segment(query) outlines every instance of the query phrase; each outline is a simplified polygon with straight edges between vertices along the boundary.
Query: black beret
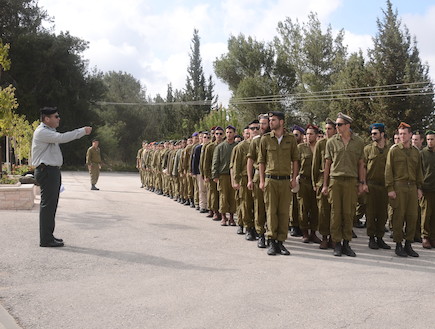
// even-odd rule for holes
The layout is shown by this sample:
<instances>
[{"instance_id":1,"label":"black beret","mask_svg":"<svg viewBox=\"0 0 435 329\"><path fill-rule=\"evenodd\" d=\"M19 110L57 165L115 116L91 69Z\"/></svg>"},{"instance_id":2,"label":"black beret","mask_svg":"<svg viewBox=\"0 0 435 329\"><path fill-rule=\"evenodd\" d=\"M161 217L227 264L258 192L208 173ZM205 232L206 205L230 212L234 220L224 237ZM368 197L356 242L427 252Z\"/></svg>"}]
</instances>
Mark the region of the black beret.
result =
<instances>
[{"instance_id":1,"label":"black beret","mask_svg":"<svg viewBox=\"0 0 435 329\"><path fill-rule=\"evenodd\" d=\"M55 107L44 107L40 109L40 114L43 115L51 115L58 112L57 108Z\"/></svg>"},{"instance_id":2,"label":"black beret","mask_svg":"<svg viewBox=\"0 0 435 329\"><path fill-rule=\"evenodd\" d=\"M283 112L273 111L268 113L269 117L275 116L278 117L279 120L284 120L285 118L285 116Z\"/></svg>"}]
</instances>

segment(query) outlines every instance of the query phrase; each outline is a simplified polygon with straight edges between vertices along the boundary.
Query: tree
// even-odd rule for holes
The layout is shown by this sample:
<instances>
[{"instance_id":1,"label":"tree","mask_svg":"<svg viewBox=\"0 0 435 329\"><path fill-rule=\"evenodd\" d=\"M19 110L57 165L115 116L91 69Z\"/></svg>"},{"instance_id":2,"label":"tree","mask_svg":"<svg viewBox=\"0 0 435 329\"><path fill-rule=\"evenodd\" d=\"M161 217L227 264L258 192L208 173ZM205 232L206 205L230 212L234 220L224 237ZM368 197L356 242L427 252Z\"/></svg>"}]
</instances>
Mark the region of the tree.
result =
<instances>
[{"instance_id":1,"label":"tree","mask_svg":"<svg viewBox=\"0 0 435 329\"><path fill-rule=\"evenodd\" d=\"M251 120L259 114L269 111L279 109L285 111L285 103L280 99L272 102L264 98L272 99L286 94L292 91L294 83L294 71L286 55L281 52L275 53L272 44L257 41L251 37L245 37L242 33L237 37L231 36L228 41L228 52L215 60L214 67L216 75L228 85L233 94L231 102L239 112L242 120L247 121Z\"/></svg>"},{"instance_id":2,"label":"tree","mask_svg":"<svg viewBox=\"0 0 435 329\"><path fill-rule=\"evenodd\" d=\"M324 120L328 115L329 102L322 97L316 97L330 88L333 82L333 77L343 69L346 62L347 49L343 44L344 33L342 29L334 39L330 24L324 34L319 19L315 13L311 13L308 17L308 22L301 25L297 20L294 23L289 17L283 22L278 22L278 30L279 36L275 38L275 47L280 51L285 54L296 72L296 82L297 86L295 91L300 94L293 103L294 109L299 115L303 117L303 121L314 123L318 123Z\"/></svg>"},{"instance_id":3,"label":"tree","mask_svg":"<svg viewBox=\"0 0 435 329\"><path fill-rule=\"evenodd\" d=\"M391 1L387 0L387 8L383 12L383 19L377 19L378 31L377 35L373 38L374 48L369 50L369 68L375 86L379 86L376 90L384 96L375 98L372 103L374 119L385 123L390 133L395 129L400 121L405 121L414 128L426 128L427 120L433 113L433 87L428 74L428 66L421 63L415 38L411 42L411 36L406 26L402 28L397 11L393 10ZM392 94L396 96L387 96Z\"/></svg>"},{"instance_id":4,"label":"tree","mask_svg":"<svg viewBox=\"0 0 435 329\"><path fill-rule=\"evenodd\" d=\"M188 68L183 100L187 102L201 102L197 105L191 105L183 106L181 109L182 116L188 120L183 123L185 128L184 132L188 134L192 132L195 124L201 120L203 116L209 113L214 96L213 95L213 84L211 76L209 77L209 81L207 86L204 75L200 53L200 44L199 31L195 28L190 49L190 63ZM202 102L206 103L203 105L200 103Z\"/></svg>"}]
</instances>

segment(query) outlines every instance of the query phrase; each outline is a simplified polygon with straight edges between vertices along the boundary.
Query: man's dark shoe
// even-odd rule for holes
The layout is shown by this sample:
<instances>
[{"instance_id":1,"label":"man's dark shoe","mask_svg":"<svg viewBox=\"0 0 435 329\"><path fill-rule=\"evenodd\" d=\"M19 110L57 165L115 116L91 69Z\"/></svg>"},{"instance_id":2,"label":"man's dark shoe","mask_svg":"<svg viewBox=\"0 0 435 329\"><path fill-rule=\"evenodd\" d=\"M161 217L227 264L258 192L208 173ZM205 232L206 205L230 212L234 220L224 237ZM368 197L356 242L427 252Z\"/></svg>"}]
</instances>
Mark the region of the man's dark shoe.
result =
<instances>
[{"instance_id":1,"label":"man's dark shoe","mask_svg":"<svg viewBox=\"0 0 435 329\"><path fill-rule=\"evenodd\" d=\"M42 243L41 242L40 247L63 247L64 245L64 243L62 242L58 242L60 241L53 240L53 241L46 243Z\"/></svg>"},{"instance_id":2,"label":"man's dark shoe","mask_svg":"<svg viewBox=\"0 0 435 329\"><path fill-rule=\"evenodd\" d=\"M190 206L190 202L187 198L184 203L185 206Z\"/></svg>"},{"instance_id":3,"label":"man's dark shoe","mask_svg":"<svg viewBox=\"0 0 435 329\"><path fill-rule=\"evenodd\" d=\"M414 242L421 243L422 243L422 238L420 237L415 237L414 240Z\"/></svg>"},{"instance_id":4,"label":"man's dark shoe","mask_svg":"<svg viewBox=\"0 0 435 329\"><path fill-rule=\"evenodd\" d=\"M91 190L99 190L99 188L98 188L94 185L92 185L91 188Z\"/></svg>"},{"instance_id":5,"label":"man's dark shoe","mask_svg":"<svg viewBox=\"0 0 435 329\"><path fill-rule=\"evenodd\" d=\"M379 249L379 247L374 237L369 237L369 241L368 245L370 249Z\"/></svg>"},{"instance_id":6,"label":"man's dark shoe","mask_svg":"<svg viewBox=\"0 0 435 329\"><path fill-rule=\"evenodd\" d=\"M212 210L209 210L209 212L207 216L205 217L209 218L212 218L214 214Z\"/></svg>"},{"instance_id":7,"label":"man's dark shoe","mask_svg":"<svg viewBox=\"0 0 435 329\"><path fill-rule=\"evenodd\" d=\"M263 234L259 236L259 239L257 243L257 247L260 248L266 248L266 242L264 234Z\"/></svg>"},{"instance_id":8,"label":"man's dark shoe","mask_svg":"<svg viewBox=\"0 0 435 329\"><path fill-rule=\"evenodd\" d=\"M319 247L321 249L328 249L328 243L329 245L328 238L327 236L323 236L322 239L322 240Z\"/></svg>"},{"instance_id":9,"label":"man's dark shoe","mask_svg":"<svg viewBox=\"0 0 435 329\"><path fill-rule=\"evenodd\" d=\"M250 241L254 241L256 238L255 230L252 228L251 228L247 230L245 237L246 240Z\"/></svg>"},{"instance_id":10,"label":"man's dark shoe","mask_svg":"<svg viewBox=\"0 0 435 329\"><path fill-rule=\"evenodd\" d=\"M356 255L354 251L351 248L349 244L349 241L345 240L344 239L342 249L342 253L350 257L356 257Z\"/></svg>"},{"instance_id":11,"label":"man's dark shoe","mask_svg":"<svg viewBox=\"0 0 435 329\"><path fill-rule=\"evenodd\" d=\"M201 213L207 213L208 212L207 209L206 209L203 208L198 211Z\"/></svg>"},{"instance_id":12,"label":"man's dark shoe","mask_svg":"<svg viewBox=\"0 0 435 329\"><path fill-rule=\"evenodd\" d=\"M402 257L407 257L408 255L404 250L401 242L397 242L396 244L395 253L397 256Z\"/></svg>"},{"instance_id":13,"label":"man's dark shoe","mask_svg":"<svg viewBox=\"0 0 435 329\"><path fill-rule=\"evenodd\" d=\"M244 227L243 226L239 226L236 233L240 235L243 235L244 233Z\"/></svg>"},{"instance_id":14,"label":"man's dark shoe","mask_svg":"<svg viewBox=\"0 0 435 329\"><path fill-rule=\"evenodd\" d=\"M333 255L336 256L341 257L342 255L342 246L341 242L338 242L335 244L334 251Z\"/></svg>"},{"instance_id":15,"label":"man's dark shoe","mask_svg":"<svg viewBox=\"0 0 435 329\"><path fill-rule=\"evenodd\" d=\"M410 241L406 241L405 244L404 250L408 256L415 257L419 257L419 254L413 250L412 246Z\"/></svg>"},{"instance_id":16,"label":"man's dark shoe","mask_svg":"<svg viewBox=\"0 0 435 329\"><path fill-rule=\"evenodd\" d=\"M365 226L365 224L359 219L355 222L354 227L359 228L364 228Z\"/></svg>"},{"instance_id":17,"label":"man's dark shoe","mask_svg":"<svg viewBox=\"0 0 435 329\"><path fill-rule=\"evenodd\" d=\"M283 244L283 242L282 241L278 241L277 244L278 249L281 255L290 255L290 253Z\"/></svg>"},{"instance_id":18,"label":"man's dark shoe","mask_svg":"<svg viewBox=\"0 0 435 329\"><path fill-rule=\"evenodd\" d=\"M302 236L302 232L299 227L293 226L291 227L290 228L290 235L294 237L300 237Z\"/></svg>"},{"instance_id":19,"label":"man's dark shoe","mask_svg":"<svg viewBox=\"0 0 435 329\"><path fill-rule=\"evenodd\" d=\"M271 239L269 239L269 248L267 252L268 255L276 255L276 246L277 244L275 240Z\"/></svg>"},{"instance_id":20,"label":"man's dark shoe","mask_svg":"<svg viewBox=\"0 0 435 329\"><path fill-rule=\"evenodd\" d=\"M54 237L54 240L58 242L63 242L63 239L58 238Z\"/></svg>"},{"instance_id":21,"label":"man's dark shoe","mask_svg":"<svg viewBox=\"0 0 435 329\"><path fill-rule=\"evenodd\" d=\"M384 242L383 238L377 238L377 243L379 248L384 249L391 249L391 246L390 246Z\"/></svg>"},{"instance_id":22,"label":"man's dark shoe","mask_svg":"<svg viewBox=\"0 0 435 329\"><path fill-rule=\"evenodd\" d=\"M422 242L422 247L426 249L432 249L432 246L429 239L428 238L424 238Z\"/></svg>"}]
</instances>

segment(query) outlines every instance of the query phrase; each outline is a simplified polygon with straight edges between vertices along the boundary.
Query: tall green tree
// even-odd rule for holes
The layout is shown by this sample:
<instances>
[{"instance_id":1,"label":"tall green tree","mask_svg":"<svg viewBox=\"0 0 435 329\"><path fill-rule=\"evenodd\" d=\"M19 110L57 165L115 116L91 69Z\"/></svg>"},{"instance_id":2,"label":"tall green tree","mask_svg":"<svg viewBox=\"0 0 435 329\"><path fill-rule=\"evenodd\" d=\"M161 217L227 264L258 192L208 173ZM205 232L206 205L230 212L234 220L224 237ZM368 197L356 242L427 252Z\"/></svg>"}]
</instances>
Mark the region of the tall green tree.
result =
<instances>
[{"instance_id":1,"label":"tall green tree","mask_svg":"<svg viewBox=\"0 0 435 329\"><path fill-rule=\"evenodd\" d=\"M228 41L228 52L215 60L214 67L216 75L223 81L228 84L229 88L232 92L232 98L231 102L235 108L239 111L242 121L247 121L261 113L278 109L286 111L285 103L279 97L292 91L294 83L294 70L285 53L281 52L276 53L273 48L272 44L258 41L251 37L246 37L241 33L238 37L231 36ZM272 102L269 101L273 98Z\"/></svg>"},{"instance_id":2,"label":"tall green tree","mask_svg":"<svg viewBox=\"0 0 435 329\"><path fill-rule=\"evenodd\" d=\"M281 52L286 54L288 59L295 70L297 78L295 91L298 95L293 103L294 109L303 119L303 121L317 123L324 120L328 115L329 102L322 97L318 97L330 88L333 83L333 76L337 74L344 68L346 61L347 50L343 43L344 33L342 29L334 38L330 24L324 33L316 13L310 13L307 22L301 25L297 20L293 21L289 18L282 22L278 23L278 35L275 39L275 47Z\"/></svg>"},{"instance_id":3,"label":"tall green tree","mask_svg":"<svg viewBox=\"0 0 435 329\"><path fill-rule=\"evenodd\" d=\"M402 27L401 21L398 17L398 11L394 10L391 1L387 0L382 19L377 19L378 32L373 39L374 47L369 50L369 69L373 78L375 86L381 86L376 90L385 96L373 99L373 120L385 122L390 132L403 120L416 128L424 128L428 124L427 120L433 113L434 106L433 101L433 86L429 77L427 65L423 65L419 57L416 40L412 40L409 32L406 26ZM407 85L405 84L423 82L423 84L415 85ZM393 93L400 96L393 97L387 95ZM399 88L404 92L396 92ZM419 94L417 95L409 95L405 94Z\"/></svg>"},{"instance_id":4,"label":"tall green tree","mask_svg":"<svg viewBox=\"0 0 435 329\"><path fill-rule=\"evenodd\" d=\"M210 104L206 105L187 105L182 108L181 112L184 118L185 133L189 133L193 131L194 125L200 121L204 116L210 112L212 102L214 97L213 92L213 84L211 76L210 76L207 84L204 74L200 52L200 39L198 30L194 29L193 37L189 55L190 61L189 67L187 69L186 83L184 93L184 101L191 102L205 102Z\"/></svg>"}]
</instances>

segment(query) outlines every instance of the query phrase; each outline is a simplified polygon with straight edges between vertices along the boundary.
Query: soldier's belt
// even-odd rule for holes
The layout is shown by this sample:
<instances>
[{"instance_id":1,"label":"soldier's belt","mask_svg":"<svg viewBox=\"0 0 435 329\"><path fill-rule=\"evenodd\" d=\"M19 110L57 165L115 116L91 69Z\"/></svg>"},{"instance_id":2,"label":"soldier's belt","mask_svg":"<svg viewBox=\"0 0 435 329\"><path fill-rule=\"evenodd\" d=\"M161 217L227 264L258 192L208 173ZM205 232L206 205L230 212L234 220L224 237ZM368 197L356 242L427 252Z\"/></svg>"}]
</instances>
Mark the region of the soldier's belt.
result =
<instances>
[{"instance_id":1,"label":"soldier's belt","mask_svg":"<svg viewBox=\"0 0 435 329\"><path fill-rule=\"evenodd\" d=\"M270 179L279 180L287 180L291 179L291 176L278 176L270 175L266 174L265 177Z\"/></svg>"},{"instance_id":2,"label":"soldier's belt","mask_svg":"<svg viewBox=\"0 0 435 329\"><path fill-rule=\"evenodd\" d=\"M399 186L415 186L416 184L416 182L412 181L398 181L394 182L394 185Z\"/></svg>"}]
</instances>

